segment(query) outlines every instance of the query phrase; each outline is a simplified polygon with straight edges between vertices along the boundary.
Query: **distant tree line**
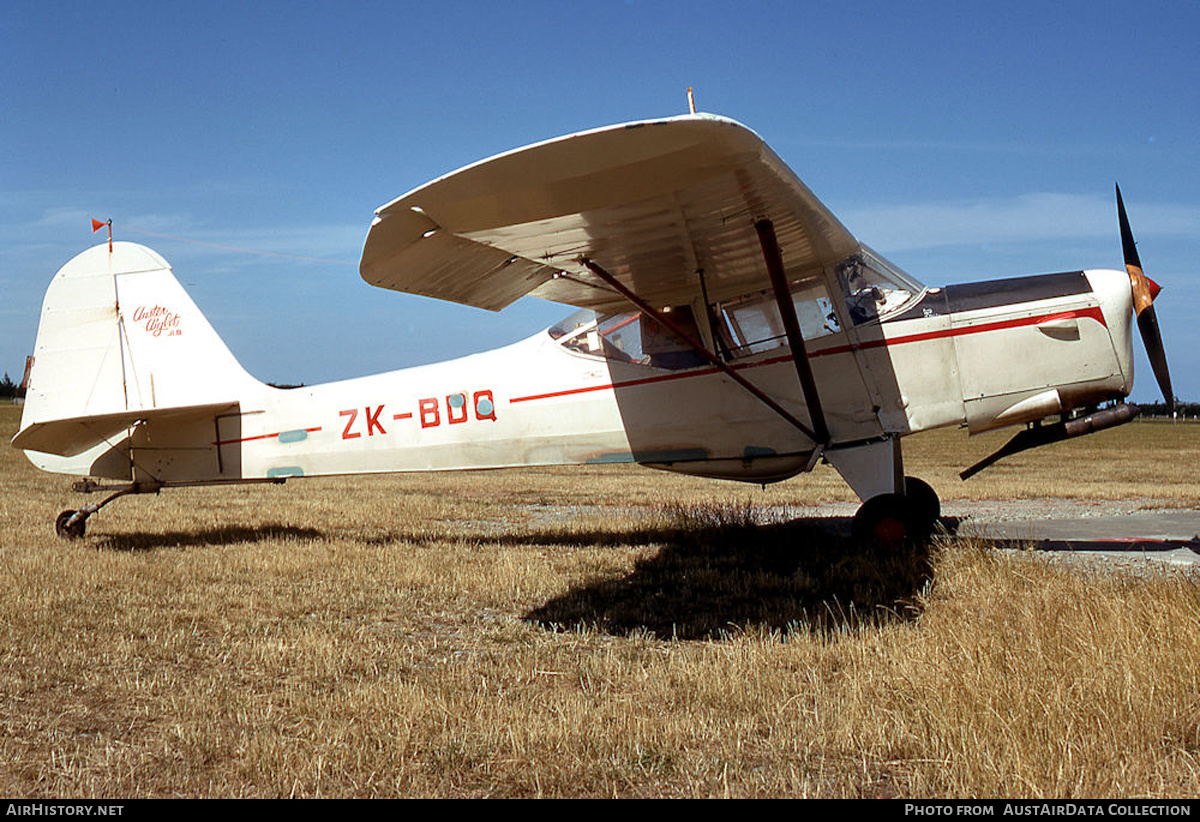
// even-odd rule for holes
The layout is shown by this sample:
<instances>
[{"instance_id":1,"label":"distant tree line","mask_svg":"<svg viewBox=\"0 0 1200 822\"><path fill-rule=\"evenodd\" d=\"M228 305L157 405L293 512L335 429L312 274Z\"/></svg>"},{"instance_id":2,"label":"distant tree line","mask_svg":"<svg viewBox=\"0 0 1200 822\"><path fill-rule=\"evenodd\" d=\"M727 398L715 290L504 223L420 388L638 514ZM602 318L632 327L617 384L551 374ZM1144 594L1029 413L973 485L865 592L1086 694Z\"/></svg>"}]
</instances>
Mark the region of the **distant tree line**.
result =
<instances>
[{"instance_id":1,"label":"distant tree line","mask_svg":"<svg viewBox=\"0 0 1200 822\"><path fill-rule=\"evenodd\" d=\"M1176 401L1174 414L1168 411L1165 403L1138 403L1141 417L1162 417L1169 418L1173 416L1177 418L1195 418L1200 417L1200 403Z\"/></svg>"},{"instance_id":2,"label":"distant tree line","mask_svg":"<svg viewBox=\"0 0 1200 822\"><path fill-rule=\"evenodd\" d=\"M0 399L9 400L20 397L24 397L26 391L14 382L6 371L1 381L0 379Z\"/></svg>"}]
</instances>

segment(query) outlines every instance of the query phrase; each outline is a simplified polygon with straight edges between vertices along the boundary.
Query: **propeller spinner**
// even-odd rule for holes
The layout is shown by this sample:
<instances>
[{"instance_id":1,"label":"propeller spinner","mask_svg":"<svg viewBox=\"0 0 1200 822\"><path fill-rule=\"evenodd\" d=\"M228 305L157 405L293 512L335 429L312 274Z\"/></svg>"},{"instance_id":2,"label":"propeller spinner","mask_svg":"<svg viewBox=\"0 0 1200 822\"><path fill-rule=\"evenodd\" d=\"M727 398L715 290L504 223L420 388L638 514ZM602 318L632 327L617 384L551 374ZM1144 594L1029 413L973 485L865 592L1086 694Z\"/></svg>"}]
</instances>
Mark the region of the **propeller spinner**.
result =
<instances>
[{"instance_id":1,"label":"propeller spinner","mask_svg":"<svg viewBox=\"0 0 1200 822\"><path fill-rule=\"evenodd\" d=\"M1151 366L1163 395L1168 411L1174 411L1174 398L1163 343L1153 303L1159 291L1159 286L1144 275L1118 184L1116 192L1124 261L1130 280L1137 323Z\"/></svg>"}]
</instances>

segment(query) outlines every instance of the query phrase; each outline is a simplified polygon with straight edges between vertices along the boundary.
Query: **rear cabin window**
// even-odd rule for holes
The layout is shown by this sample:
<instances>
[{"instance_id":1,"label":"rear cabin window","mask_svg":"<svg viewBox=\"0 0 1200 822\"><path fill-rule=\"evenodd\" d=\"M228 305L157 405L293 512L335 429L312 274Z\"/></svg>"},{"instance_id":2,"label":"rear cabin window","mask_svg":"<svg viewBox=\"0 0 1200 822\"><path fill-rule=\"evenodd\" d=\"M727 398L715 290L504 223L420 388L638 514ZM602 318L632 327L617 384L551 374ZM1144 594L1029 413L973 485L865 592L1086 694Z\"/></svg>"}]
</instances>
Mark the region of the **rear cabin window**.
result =
<instances>
[{"instance_id":1,"label":"rear cabin window","mask_svg":"<svg viewBox=\"0 0 1200 822\"><path fill-rule=\"evenodd\" d=\"M705 358L682 340L639 312L599 315L591 311L585 310L577 312L551 328L549 332L563 347L576 352L617 361L675 370L706 364ZM670 319L695 339L701 337L689 306L681 306L670 310Z\"/></svg>"}]
</instances>

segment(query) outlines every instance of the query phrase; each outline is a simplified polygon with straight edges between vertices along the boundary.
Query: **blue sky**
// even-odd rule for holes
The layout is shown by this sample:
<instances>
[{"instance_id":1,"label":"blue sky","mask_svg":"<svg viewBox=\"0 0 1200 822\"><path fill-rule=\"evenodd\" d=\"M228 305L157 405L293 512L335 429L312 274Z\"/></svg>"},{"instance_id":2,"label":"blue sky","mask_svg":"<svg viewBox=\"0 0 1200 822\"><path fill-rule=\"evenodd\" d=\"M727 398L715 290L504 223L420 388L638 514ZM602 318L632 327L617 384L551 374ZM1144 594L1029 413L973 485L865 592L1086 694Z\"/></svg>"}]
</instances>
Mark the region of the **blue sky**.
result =
<instances>
[{"instance_id":1,"label":"blue sky","mask_svg":"<svg viewBox=\"0 0 1200 822\"><path fill-rule=\"evenodd\" d=\"M1112 182L1120 180L1146 270L1165 288L1157 304L1178 395L1200 401L1198 257L1200 246L1200 3L1082 3L524 2L458 3L6 2L0 12L0 370L18 376L33 343L44 286L61 265L94 242L89 218L201 242L343 261L323 263L238 253L118 229L117 235L158 249L244 365L262 380L312 383L433 361L515 341L570 310L531 299L496 314L370 288L355 266L374 208L435 176L494 153L580 129L686 112L686 86L694 86L698 108L738 119L760 133L856 235L929 285L1121 263ZM1153 401L1158 392L1142 357L1134 400Z\"/></svg>"}]
</instances>

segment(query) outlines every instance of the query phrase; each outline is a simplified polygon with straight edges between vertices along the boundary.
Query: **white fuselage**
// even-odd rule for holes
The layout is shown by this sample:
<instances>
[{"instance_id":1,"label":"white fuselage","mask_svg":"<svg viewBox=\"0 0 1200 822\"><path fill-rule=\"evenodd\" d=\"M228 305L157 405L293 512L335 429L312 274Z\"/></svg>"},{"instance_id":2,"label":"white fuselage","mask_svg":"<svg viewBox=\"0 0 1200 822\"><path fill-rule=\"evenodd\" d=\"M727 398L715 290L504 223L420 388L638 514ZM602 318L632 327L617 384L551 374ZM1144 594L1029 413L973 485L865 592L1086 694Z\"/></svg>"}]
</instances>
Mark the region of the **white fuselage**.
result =
<instances>
[{"instance_id":1,"label":"white fuselage","mask_svg":"<svg viewBox=\"0 0 1200 822\"><path fill-rule=\"evenodd\" d=\"M725 333L726 365L802 423L790 422L719 368L697 361L635 312L603 329L598 320L543 332L511 346L442 363L288 391L264 385L244 372L158 255L142 246L118 243L114 252L92 248L65 265L48 288L21 430L14 440L40 468L58 472L132 481L140 487L284 479L303 476L629 462L705 476L760 482L780 480L810 468L823 455L847 475L852 450L921 430L962 424L975 431L1015 424L1125 396L1132 386L1130 289L1124 272L1077 272L909 291L877 317L834 316L825 291L799 293L810 338L804 343L830 440L819 444L802 427L815 428L789 346L771 335L737 351ZM722 310L744 337L764 306L732 302Z\"/></svg>"},{"instance_id":2,"label":"white fuselage","mask_svg":"<svg viewBox=\"0 0 1200 822\"><path fill-rule=\"evenodd\" d=\"M169 429L149 423L132 431L132 479L166 483L266 479L354 473L424 471L562 464L634 462L690 473L758 482L784 478L808 468L815 443L711 365L674 371L591 356L567 349L544 332L516 344L456 360L340 382L286 390L267 387L239 398L237 411ZM898 318L823 337L808 351L834 445L946 426L967 425L974 431L1029 421L1070 408L1126 395L1132 383L1128 297L1121 272L1088 272L1089 291L1005 303L992 299L966 299L937 290L928 291L915 309ZM808 421L790 352L781 348L739 361L735 367L753 383Z\"/></svg>"}]
</instances>

